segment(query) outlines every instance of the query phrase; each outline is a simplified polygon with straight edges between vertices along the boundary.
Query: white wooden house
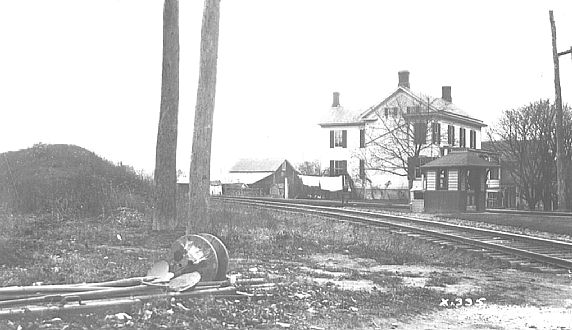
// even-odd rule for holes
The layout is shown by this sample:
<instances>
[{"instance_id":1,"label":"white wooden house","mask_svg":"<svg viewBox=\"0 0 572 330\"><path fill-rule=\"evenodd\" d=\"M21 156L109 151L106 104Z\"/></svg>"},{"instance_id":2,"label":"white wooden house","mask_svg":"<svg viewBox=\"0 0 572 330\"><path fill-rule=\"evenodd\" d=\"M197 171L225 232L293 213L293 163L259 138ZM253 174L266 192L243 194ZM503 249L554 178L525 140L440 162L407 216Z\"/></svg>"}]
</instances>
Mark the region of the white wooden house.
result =
<instances>
[{"instance_id":1,"label":"white wooden house","mask_svg":"<svg viewBox=\"0 0 572 330\"><path fill-rule=\"evenodd\" d=\"M467 114L453 103L450 86L442 86L442 97L433 97L411 90L408 71L399 71L398 76L398 84L397 89L378 103L363 111L352 111L340 105L340 93L334 92L332 105L319 123L323 131L321 142L323 152L321 158L322 168L329 168L331 176L346 173L352 178L356 192L367 199L402 199L409 200L411 186L420 186L422 172L420 167L431 160L447 154L452 149L468 149L477 150L481 148L482 128L486 126L482 121Z\"/></svg>"}]
</instances>

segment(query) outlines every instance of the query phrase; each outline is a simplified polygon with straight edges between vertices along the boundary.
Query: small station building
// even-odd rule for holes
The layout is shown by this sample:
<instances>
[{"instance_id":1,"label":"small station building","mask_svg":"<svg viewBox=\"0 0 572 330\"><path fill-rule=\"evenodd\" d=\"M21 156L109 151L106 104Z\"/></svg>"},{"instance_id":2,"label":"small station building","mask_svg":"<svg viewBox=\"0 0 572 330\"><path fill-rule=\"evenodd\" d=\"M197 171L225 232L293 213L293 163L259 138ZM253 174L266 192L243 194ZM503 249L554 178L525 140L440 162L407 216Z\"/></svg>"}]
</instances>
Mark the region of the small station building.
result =
<instances>
[{"instance_id":1,"label":"small station building","mask_svg":"<svg viewBox=\"0 0 572 330\"><path fill-rule=\"evenodd\" d=\"M485 210L486 198L486 183L488 172L492 169L500 166L488 160L484 154L467 149L459 151L451 151L446 155L421 166L423 177L422 188L412 192L412 210L419 212L481 212Z\"/></svg>"}]
</instances>

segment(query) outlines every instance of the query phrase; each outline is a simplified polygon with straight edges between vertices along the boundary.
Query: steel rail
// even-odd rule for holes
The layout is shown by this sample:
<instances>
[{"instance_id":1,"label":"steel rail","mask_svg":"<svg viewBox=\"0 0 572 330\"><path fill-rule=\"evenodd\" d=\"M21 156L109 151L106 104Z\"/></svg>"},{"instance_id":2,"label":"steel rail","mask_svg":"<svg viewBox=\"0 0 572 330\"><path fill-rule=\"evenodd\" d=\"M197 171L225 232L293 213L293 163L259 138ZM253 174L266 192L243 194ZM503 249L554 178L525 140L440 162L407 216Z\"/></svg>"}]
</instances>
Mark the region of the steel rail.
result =
<instances>
[{"instance_id":1,"label":"steel rail","mask_svg":"<svg viewBox=\"0 0 572 330\"><path fill-rule=\"evenodd\" d=\"M219 200L262 207L307 214L311 213L322 216L331 217L355 223L395 228L406 231L404 234L416 233L447 241L499 252L512 256L523 257L527 259L560 268L572 269L572 260L531 250L538 249L556 248L558 251L549 251L555 254L562 252L572 254L572 243L529 236L525 235L459 225L422 219L396 215L382 214L373 212L342 209L338 207L330 207L310 205L290 201L285 203L278 200L269 200L229 197L217 197ZM500 242L491 243L490 240L499 240L501 237L514 243L525 243L527 248L517 248L506 245L499 244ZM475 238L467 237L468 233L480 235L485 237ZM433 227L432 229L422 228L418 225Z\"/></svg>"},{"instance_id":2,"label":"steel rail","mask_svg":"<svg viewBox=\"0 0 572 330\"><path fill-rule=\"evenodd\" d=\"M489 213L505 214L528 215L538 215L556 217L572 217L572 212L545 211L536 211L520 210L498 209L487 209L486 212Z\"/></svg>"}]
</instances>

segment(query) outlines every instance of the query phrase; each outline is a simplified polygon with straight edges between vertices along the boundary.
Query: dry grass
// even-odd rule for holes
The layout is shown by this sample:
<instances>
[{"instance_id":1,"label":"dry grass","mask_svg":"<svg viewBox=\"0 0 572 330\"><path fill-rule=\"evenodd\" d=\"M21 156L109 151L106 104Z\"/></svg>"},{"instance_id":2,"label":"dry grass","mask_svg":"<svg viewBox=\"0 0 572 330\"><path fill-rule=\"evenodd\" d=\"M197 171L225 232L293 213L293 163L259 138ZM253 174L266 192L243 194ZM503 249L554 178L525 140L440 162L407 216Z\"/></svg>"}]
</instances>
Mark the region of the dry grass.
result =
<instances>
[{"instance_id":1,"label":"dry grass","mask_svg":"<svg viewBox=\"0 0 572 330\"><path fill-rule=\"evenodd\" d=\"M262 273L278 275L275 296L261 301L241 301L207 298L180 301L190 310L182 310L166 301L160 300L131 311L133 319L128 322L106 319L100 314L63 317L57 328L97 328L110 327L143 328L220 329L254 327L265 329L276 328L276 322L291 324L291 328L306 329L311 325L324 328L358 328L371 327L373 319L414 315L436 309L442 295L438 290L405 286L393 276L364 274L350 271L346 279L370 279L380 286L391 290L373 292L349 291L299 280L299 264L308 264L308 256L319 253L340 253L374 259L385 264L428 264L454 267L460 265L481 269L492 268L491 264L442 250L434 246L378 230L325 219L212 202L212 226L206 230L217 235L226 243L235 262L231 271L246 274L253 265ZM0 286L15 285L28 285L35 282L54 283L75 283L85 281L101 281L143 275L153 262L166 257L170 244L184 232L158 233L150 232L150 220L142 213L128 209L120 209L108 217L84 218L63 220L49 217L31 217L3 215L0 225L11 262L0 268ZM35 319L22 319L11 323L0 320L0 328L16 329L20 325L25 328L45 327L45 319ZM137 247L136 253L102 247ZM308 298L295 298L298 293L309 294Z\"/></svg>"}]
</instances>

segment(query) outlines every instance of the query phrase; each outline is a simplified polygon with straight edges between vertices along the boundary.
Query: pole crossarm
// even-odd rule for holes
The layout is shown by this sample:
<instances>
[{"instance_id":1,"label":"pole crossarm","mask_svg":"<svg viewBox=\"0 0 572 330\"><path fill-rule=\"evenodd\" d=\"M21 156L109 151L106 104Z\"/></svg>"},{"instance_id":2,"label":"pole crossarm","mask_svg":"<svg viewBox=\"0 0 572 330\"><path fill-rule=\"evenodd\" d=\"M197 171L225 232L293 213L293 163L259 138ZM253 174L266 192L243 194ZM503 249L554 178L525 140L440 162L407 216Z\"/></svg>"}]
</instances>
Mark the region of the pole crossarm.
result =
<instances>
[{"instance_id":1,"label":"pole crossarm","mask_svg":"<svg viewBox=\"0 0 572 330\"><path fill-rule=\"evenodd\" d=\"M565 55L567 54L571 54L572 52L572 47L568 50L563 52L559 52L558 55L559 56Z\"/></svg>"}]
</instances>

